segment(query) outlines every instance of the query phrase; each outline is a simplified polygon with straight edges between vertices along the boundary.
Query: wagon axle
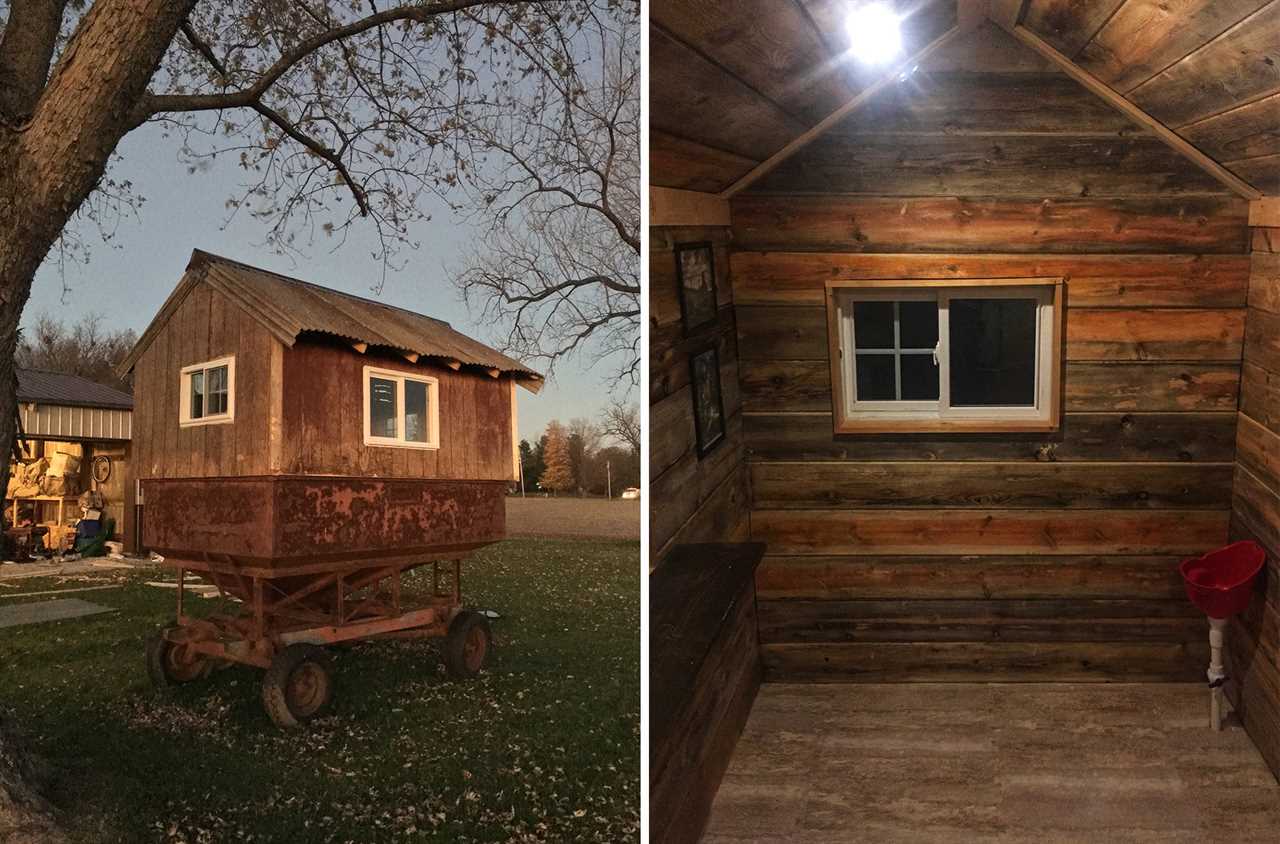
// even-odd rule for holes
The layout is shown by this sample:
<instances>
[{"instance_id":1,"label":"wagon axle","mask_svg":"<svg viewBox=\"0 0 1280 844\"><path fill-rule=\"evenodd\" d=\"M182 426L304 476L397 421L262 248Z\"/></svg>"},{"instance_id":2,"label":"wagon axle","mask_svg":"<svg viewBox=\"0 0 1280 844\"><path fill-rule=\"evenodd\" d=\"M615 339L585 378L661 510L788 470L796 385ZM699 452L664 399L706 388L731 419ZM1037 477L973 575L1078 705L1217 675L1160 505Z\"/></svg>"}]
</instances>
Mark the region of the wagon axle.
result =
<instances>
[{"instance_id":1,"label":"wagon axle","mask_svg":"<svg viewBox=\"0 0 1280 844\"><path fill-rule=\"evenodd\" d=\"M485 616L461 608L461 560L424 560L420 557L353 563L348 561L266 569L243 566L231 560L208 561L166 560L165 565L178 568L177 624L164 628L147 642L146 658L149 677L156 686L188 683L205 677L217 666L239 662L265 669L262 704L275 724L286 729L324 714L333 697L332 664L324 645L380 638L444 638L445 665L452 677L466 680L481 672L491 648L491 632ZM198 571L217 585L223 604L209 617L197 618L184 612L186 572ZM402 574L427 563L433 565L431 597L423 604L409 609L402 606ZM441 566L453 563L448 588L441 589ZM242 605L232 606L233 596Z\"/></svg>"}]
</instances>

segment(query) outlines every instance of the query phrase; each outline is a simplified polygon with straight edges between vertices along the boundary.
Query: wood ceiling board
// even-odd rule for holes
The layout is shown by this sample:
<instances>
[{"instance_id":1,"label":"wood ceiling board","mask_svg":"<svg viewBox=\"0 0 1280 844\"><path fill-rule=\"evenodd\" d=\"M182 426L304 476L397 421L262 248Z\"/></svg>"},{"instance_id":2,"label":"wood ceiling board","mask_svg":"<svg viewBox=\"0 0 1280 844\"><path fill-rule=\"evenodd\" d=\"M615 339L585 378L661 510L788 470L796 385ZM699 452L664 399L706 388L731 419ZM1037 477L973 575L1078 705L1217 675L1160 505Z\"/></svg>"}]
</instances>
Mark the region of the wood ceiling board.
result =
<instances>
[{"instance_id":1,"label":"wood ceiling board","mask_svg":"<svg viewBox=\"0 0 1280 844\"><path fill-rule=\"evenodd\" d=\"M1038 74L970 73L927 73L920 71L906 82L888 88L831 131L844 134L933 133L951 135L1071 134L1130 135L1143 131L1140 126L1064 74L1056 72ZM1031 49L1018 42L1020 50L1036 55Z\"/></svg>"},{"instance_id":2,"label":"wood ceiling board","mask_svg":"<svg viewBox=\"0 0 1280 844\"><path fill-rule=\"evenodd\" d=\"M854 91L831 62L826 47L799 5L786 0L651 0L650 20L701 52L788 111L815 123L851 97Z\"/></svg>"},{"instance_id":3,"label":"wood ceiling board","mask_svg":"<svg viewBox=\"0 0 1280 844\"><path fill-rule=\"evenodd\" d=\"M756 181L775 167L847 117L887 86L891 84L941 46L961 32L958 28L952 28L918 52L886 69L879 80L866 88L840 108L814 126L803 132L758 165L723 192L724 198L730 198Z\"/></svg>"},{"instance_id":4,"label":"wood ceiling board","mask_svg":"<svg viewBox=\"0 0 1280 844\"><path fill-rule=\"evenodd\" d=\"M1074 63L1026 27L1020 25L1013 29L1013 34L1033 49L1050 59L1067 75L1079 82L1092 92L1137 122L1149 129L1169 145L1208 172L1240 196L1251 199L1259 197L1260 192L1189 143L1167 126Z\"/></svg>"},{"instance_id":5,"label":"wood ceiling board","mask_svg":"<svg viewBox=\"0 0 1280 844\"><path fill-rule=\"evenodd\" d=\"M649 183L653 185L696 191L717 192L755 166L758 161L653 129L649 136Z\"/></svg>"},{"instance_id":6,"label":"wood ceiling board","mask_svg":"<svg viewBox=\"0 0 1280 844\"><path fill-rule=\"evenodd\" d=\"M1125 0L1032 0L1027 4L1021 22L1066 56L1074 56L1107 22Z\"/></svg>"},{"instance_id":7,"label":"wood ceiling board","mask_svg":"<svg viewBox=\"0 0 1280 844\"><path fill-rule=\"evenodd\" d=\"M1216 113L1273 90L1280 84L1280 0L1272 1L1213 40L1128 93L1128 98L1153 117L1170 127L1178 127Z\"/></svg>"},{"instance_id":8,"label":"wood ceiling board","mask_svg":"<svg viewBox=\"0 0 1280 844\"><path fill-rule=\"evenodd\" d=\"M1127 0L1075 58L1079 64L1118 90L1127 92L1211 40L1266 4L1270 0Z\"/></svg>"},{"instance_id":9,"label":"wood ceiling board","mask_svg":"<svg viewBox=\"0 0 1280 844\"><path fill-rule=\"evenodd\" d=\"M843 66L855 89L859 90L878 80L884 71L884 66L866 66L847 54L848 46L845 24L845 19L853 3L848 0L797 0L804 6L817 30L827 45L831 57ZM952 28L957 23L957 5L955 0L889 0L901 18L902 56L909 56L919 51Z\"/></svg>"},{"instance_id":10,"label":"wood ceiling board","mask_svg":"<svg viewBox=\"0 0 1280 844\"><path fill-rule=\"evenodd\" d=\"M1076 137L1068 135L1014 136L891 135L877 136L850 136L831 133L810 145L753 185L750 193L811 194L828 193L901 196L1102 197L1168 196L1228 193L1219 182L1159 140L1148 135L1125 138Z\"/></svg>"},{"instance_id":11,"label":"wood ceiling board","mask_svg":"<svg viewBox=\"0 0 1280 844\"><path fill-rule=\"evenodd\" d=\"M1280 91L1270 95L1182 128L1179 133L1207 154L1219 161L1230 161L1267 155L1280 152Z\"/></svg>"},{"instance_id":12,"label":"wood ceiling board","mask_svg":"<svg viewBox=\"0 0 1280 844\"><path fill-rule=\"evenodd\" d=\"M651 26L649 49L650 75L650 127L747 157L762 159L805 131L806 127L743 82L677 41L660 28Z\"/></svg>"},{"instance_id":13,"label":"wood ceiling board","mask_svg":"<svg viewBox=\"0 0 1280 844\"><path fill-rule=\"evenodd\" d=\"M1259 157L1227 162L1225 166L1237 175L1264 193L1270 195L1280 195L1280 154L1274 154Z\"/></svg>"},{"instance_id":14,"label":"wood ceiling board","mask_svg":"<svg viewBox=\"0 0 1280 844\"><path fill-rule=\"evenodd\" d=\"M954 39L921 64L920 73L984 72L989 73L1055 73L1055 67L1045 59L1029 49L991 21L985 21L972 31Z\"/></svg>"}]
</instances>

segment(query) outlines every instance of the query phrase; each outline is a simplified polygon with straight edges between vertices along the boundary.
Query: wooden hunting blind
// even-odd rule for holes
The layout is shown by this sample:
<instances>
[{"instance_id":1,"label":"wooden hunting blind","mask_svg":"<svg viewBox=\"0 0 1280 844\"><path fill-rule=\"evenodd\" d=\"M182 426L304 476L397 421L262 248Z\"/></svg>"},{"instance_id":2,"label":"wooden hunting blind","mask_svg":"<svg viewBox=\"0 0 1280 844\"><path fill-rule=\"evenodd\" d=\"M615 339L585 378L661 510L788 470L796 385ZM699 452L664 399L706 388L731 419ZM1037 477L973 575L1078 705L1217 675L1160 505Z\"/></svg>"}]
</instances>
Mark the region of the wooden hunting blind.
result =
<instances>
[{"instance_id":1,"label":"wooden hunting blind","mask_svg":"<svg viewBox=\"0 0 1280 844\"><path fill-rule=\"evenodd\" d=\"M1206 621L1186 600L1178 563L1241 538L1269 548L1268 584L1227 628L1228 695L1272 770L1280 774L1280 592L1279 394L1280 358L1280 3L1263 0L978 0L754 0L696 3L656 0L650 4L649 220L651 656L651 688L665 695L650 747L651 841L696 841L761 684L967 682L1195 682L1206 677ZM714 840L796 838L764 822L791 818L907 841L930 837L854 811L897 794L816 795L792 774L771 779L760 769L737 769ZM715 349L725 436L704 449L690 362ZM863 13L888 9L902 48L882 62L867 61ZM718 313L691 333L686 317L690 277ZM776 761L785 743L760 740L745 756ZM711 252L691 274L687 255ZM761 825L733 830L734 815Z\"/></svg>"},{"instance_id":2,"label":"wooden hunting blind","mask_svg":"<svg viewBox=\"0 0 1280 844\"><path fill-rule=\"evenodd\" d=\"M505 535L505 490L519 476L515 388L541 389L541 375L455 330L442 321L197 251L178 285L119 369L133 375L135 464L140 485L144 544L180 573L197 572L246 605L249 613L226 612L210 623L184 617L179 590L179 625L163 631L148 655L153 675L160 683L196 679L213 661L230 659L279 670L274 686L268 671L267 707L282 726L311 715L327 700L328 681L319 656L300 657L288 648L370 636L458 634L456 662L464 672L477 670L487 645L487 625L474 614L461 611L459 560ZM412 611L400 606L400 574L428 562L436 566L435 599ZM283 692L295 674L323 693ZM441 592L439 564L453 562L450 591ZM459 630L460 619L486 631L483 643ZM471 668L460 650L470 640Z\"/></svg>"}]
</instances>

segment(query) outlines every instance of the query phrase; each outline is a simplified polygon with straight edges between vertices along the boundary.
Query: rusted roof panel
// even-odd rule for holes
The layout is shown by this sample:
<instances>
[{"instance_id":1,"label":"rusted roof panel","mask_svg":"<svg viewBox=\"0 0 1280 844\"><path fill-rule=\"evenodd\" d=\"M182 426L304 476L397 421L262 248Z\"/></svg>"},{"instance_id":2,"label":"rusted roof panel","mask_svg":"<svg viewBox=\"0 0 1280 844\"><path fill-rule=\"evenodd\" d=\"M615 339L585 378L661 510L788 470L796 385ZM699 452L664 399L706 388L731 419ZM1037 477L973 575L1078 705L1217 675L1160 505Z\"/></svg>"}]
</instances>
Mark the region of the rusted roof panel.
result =
<instances>
[{"instance_id":1,"label":"rusted roof panel","mask_svg":"<svg viewBox=\"0 0 1280 844\"><path fill-rule=\"evenodd\" d=\"M542 382L540 374L496 350L453 329L447 322L389 305L320 286L195 249L183 284L205 282L243 306L285 344L292 345L302 332L318 332L369 345L387 347L398 351L513 374L525 385L536 391ZM153 334L154 322L121 368L131 368ZM177 290L156 318L156 323L167 319L181 298Z\"/></svg>"}]
</instances>

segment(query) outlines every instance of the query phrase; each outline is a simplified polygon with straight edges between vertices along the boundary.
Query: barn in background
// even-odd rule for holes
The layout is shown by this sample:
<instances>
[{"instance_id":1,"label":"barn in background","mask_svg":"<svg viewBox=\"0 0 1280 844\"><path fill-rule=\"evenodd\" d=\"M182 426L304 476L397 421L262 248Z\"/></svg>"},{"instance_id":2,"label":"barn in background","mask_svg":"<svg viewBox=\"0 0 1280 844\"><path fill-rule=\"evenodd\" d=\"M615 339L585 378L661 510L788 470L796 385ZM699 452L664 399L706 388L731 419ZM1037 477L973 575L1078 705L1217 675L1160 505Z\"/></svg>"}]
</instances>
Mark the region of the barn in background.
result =
<instances>
[{"instance_id":1,"label":"barn in background","mask_svg":"<svg viewBox=\"0 0 1280 844\"><path fill-rule=\"evenodd\" d=\"M857 827L911 840L976 840L1002 832L1052 836L1210 829L1222 802L1255 808L1250 835L1275 834L1275 779L1226 782L1224 770L1280 771L1280 221L1280 3L1261 0L896 2L902 49L882 63L861 62L843 19L863 4L818 0L699 4L656 0L651 4L650 271L651 684L669 699L654 703L651 766L653 841L696 841L711 816L708 840L788 838ZM1227 630L1228 694L1241 727L1214 735L1200 716L1208 648L1205 620L1186 600L1177 564L1237 538L1258 541L1270 556L1250 606ZM1021 307L1038 319L1035 337L999 334L1010 361L974 361L955 332L983 333ZM1187 741L1217 761L1198 768L1165 758L1162 781L1140 766ZM1167 811L1181 790L1205 785L1197 815ZM1022 759L1026 767L994 772L975 759ZM1053 720L1096 704L1097 721ZM893 761L912 760L915 780L902 781ZM950 728L926 732L947 706ZM1129 745L1144 730L1157 749Z\"/></svg>"}]
</instances>

